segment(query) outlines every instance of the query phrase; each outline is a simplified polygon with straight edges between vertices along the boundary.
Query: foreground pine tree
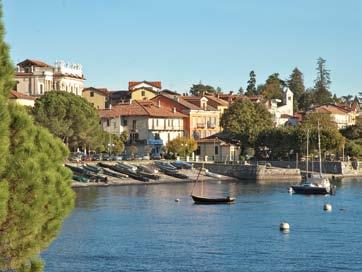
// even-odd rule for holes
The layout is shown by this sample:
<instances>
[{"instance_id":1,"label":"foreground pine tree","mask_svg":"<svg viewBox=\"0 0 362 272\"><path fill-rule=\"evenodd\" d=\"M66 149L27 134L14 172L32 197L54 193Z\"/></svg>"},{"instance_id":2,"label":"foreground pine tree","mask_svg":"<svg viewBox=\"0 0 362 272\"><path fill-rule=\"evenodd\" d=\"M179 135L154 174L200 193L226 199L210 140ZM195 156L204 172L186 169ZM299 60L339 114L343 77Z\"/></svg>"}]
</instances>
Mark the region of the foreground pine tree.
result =
<instances>
[{"instance_id":1,"label":"foreground pine tree","mask_svg":"<svg viewBox=\"0 0 362 272\"><path fill-rule=\"evenodd\" d=\"M36 126L24 108L9 103L7 97L13 85L13 69L9 57L8 48L4 42L4 28L2 22L0 21L0 270L31 271L41 271L43 266L37 255L45 249L58 234L63 220L70 212L74 202L74 194L71 188L71 173L62 165L68 153L64 144L49 133L46 129ZM2 18L1 6L0 8L0 19Z\"/></svg>"}]
</instances>

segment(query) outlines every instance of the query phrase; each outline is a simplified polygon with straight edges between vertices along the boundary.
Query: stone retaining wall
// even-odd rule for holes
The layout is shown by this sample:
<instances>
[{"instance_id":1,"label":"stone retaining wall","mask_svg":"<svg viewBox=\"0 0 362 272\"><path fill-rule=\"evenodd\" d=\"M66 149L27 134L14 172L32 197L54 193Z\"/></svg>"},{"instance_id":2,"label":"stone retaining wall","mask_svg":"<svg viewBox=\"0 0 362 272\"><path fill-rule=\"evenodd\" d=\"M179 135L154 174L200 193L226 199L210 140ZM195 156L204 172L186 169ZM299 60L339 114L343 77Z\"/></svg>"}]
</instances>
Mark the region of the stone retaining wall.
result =
<instances>
[{"instance_id":1,"label":"stone retaining wall","mask_svg":"<svg viewBox=\"0 0 362 272\"><path fill-rule=\"evenodd\" d=\"M301 175L299 169L292 169L272 167L268 167L264 165L235 165L231 164L209 163L204 164L200 163L193 163L197 167L203 166L211 172L216 173L223 175L232 177L243 180L297 180L301 180Z\"/></svg>"}]
</instances>

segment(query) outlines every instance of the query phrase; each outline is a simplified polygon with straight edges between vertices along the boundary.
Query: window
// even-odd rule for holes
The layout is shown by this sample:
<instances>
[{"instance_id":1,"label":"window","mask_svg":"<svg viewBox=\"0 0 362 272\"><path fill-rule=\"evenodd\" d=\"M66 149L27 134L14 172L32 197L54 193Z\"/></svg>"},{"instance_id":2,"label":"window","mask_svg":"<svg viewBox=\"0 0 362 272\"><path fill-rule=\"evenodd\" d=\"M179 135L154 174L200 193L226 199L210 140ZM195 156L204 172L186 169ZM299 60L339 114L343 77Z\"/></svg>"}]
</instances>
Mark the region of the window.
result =
<instances>
[{"instance_id":1,"label":"window","mask_svg":"<svg viewBox=\"0 0 362 272\"><path fill-rule=\"evenodd\" d=\"M123 119L122 122L123 126L127 126L127 119Z\"/></svg>"},{"instance_id":2,"label":"window","mask_svg":"<svg viewBox=\"0 0 362 272\"><path fill-rule=\"evenodd\" d=\"M132 123L132 129L135 130L136 128L136 120L133 120Z\"/></svg>"},{"instance_id":3,"label":"window","mask_svg":"<svg viewBox=\"0 0 362 272\"><path fill-rule=\"evenodd\" d=\"M141 96L145 96L145 91L142 91L141 94Z\"/></svg>"},{"instance_id":4,"label":"window","mask_svg":"<svg viewBox=\"0 0 362 272\"><path fill-rule=\"evenodd\" d=\"M40 88L40 92L39 90L40 94L43 94L44 90L44 85L43 84L39 84L41 85L39 86Z\"/></svg>"},{"instance_id":5,"label":"window","mask_svg":"<svg viewBox=\"0 0 362 272\"><path fill-rule=\"evenodd\" d=\"M90 97L94 97L94 92L92 90L90 93Z\"/></svg>"},{"instance_id":6,"label":"window","mask_svg":"<svg viewBox=\"0 0 362 272\"><path fill-rule=\"evenodd\" d=\"M108 119L107 118L106 123L107 127L111 126L110 125L110 120Z\"/></svg>"},{"instance_id":7,"label":"window","mask_svg":"<svg viewBox=\"0 0 362 272\"><path fill-rule=\"evenodd\" d=\"M219 147L217 146L216 145L214 151L215 155L218 155L219 151Z\"/></svg>"},{"instance_id":8,"label":"window","mask_svg":"<svg viewBox=\"0 0 362 272\"><path fill-rule=\"evenodd\" d=\"M288 95L288 100L291 101L291 97L289 96Z\"/></svg>"},{"instance_id":9,"label":"window","mask_svg":"<svg viewBox=\"0 0 362 272\"><path fill-rule=\"evenodd\" d=\"M160 134L159 133L155 133L154 139L155 138L157 140L161 139L160 138Z\"/></svg>"}]
</instances>

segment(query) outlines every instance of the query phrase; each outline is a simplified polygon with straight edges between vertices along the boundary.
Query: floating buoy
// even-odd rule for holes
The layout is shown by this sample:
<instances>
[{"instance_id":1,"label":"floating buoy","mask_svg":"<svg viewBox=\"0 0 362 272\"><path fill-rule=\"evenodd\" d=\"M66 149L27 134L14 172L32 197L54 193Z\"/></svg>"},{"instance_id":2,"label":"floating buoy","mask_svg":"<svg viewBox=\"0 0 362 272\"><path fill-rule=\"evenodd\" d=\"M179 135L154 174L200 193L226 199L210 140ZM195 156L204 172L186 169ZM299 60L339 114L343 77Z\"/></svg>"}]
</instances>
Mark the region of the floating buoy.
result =
<instances>
[{"instance_id":1,"label":"floating buoy","mask_svg":"<svg viewBox=\"0 0 362 272\"><path fill-rule=\"evenodd\" d=\"M323 208L325 211L331 211L332 209L332 205L330 204L325 204Z\"/></svg>"},{"instance_id":2,"label":"floating buoy","mask_svg":"<svg viewBox=\"0 0 362 272\"><path fill-rule=\"evenodd\" d=\"M285 232L289 232L290 228L290 225L286 222L281 222L279 226L280 230L281 231Z\"/></svg>"},{"instance_id":3,"label":"floating buoy","mask_svg":"<svg viewBox=\"0 0 362 272\"><path fill-rule=\"evenodd\" d=\"M293 193L293 189L294 188L290 187L289 186L288 191L291 195Z\"/></svg>"},{"instance_id":4,"label":"floating buoy","mask_svg":"<svg viewBox=\"0 0 362 272\"><path fill-rule=\"evenodd\" d=\"M177 198L176 197L175 202L180 202L180 200L181 199Z\"/></svg>"}]
</instances>

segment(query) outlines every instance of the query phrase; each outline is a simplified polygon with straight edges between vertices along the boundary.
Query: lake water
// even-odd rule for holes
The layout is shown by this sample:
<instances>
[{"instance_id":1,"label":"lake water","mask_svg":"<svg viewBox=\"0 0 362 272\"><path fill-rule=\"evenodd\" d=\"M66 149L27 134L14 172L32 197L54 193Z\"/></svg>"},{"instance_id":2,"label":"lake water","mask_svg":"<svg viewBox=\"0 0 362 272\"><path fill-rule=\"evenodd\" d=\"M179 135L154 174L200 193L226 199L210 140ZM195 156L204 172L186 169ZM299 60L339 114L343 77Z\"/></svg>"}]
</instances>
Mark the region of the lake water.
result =
<instances>
[{"instance_id":1,"label":"lake water","mask_svg":"<svg viewBox=\"0 0 362 272\"><path fill-rule=\"evenodd\" d=\"M227 192L238 198L235 205L194 205L189 195L193 184L175 184L130 186L77 189L76 207L70 217L68 217L58 238L42 256L46 263L45 271L205 271L362 271L362 179L345 179L336 183L338 193L334 196L309 196L288 194L286 183L263 184L252 182L213 182L207 184L207 190L213 194ZM285 234L279 231L279 223L285 219L291 226L291 233ZM333 207L332 212L322 211L325 203L331 203ZM179 198L180 202L176 203L174 198Z\"/></svg>"}]
</instances>

